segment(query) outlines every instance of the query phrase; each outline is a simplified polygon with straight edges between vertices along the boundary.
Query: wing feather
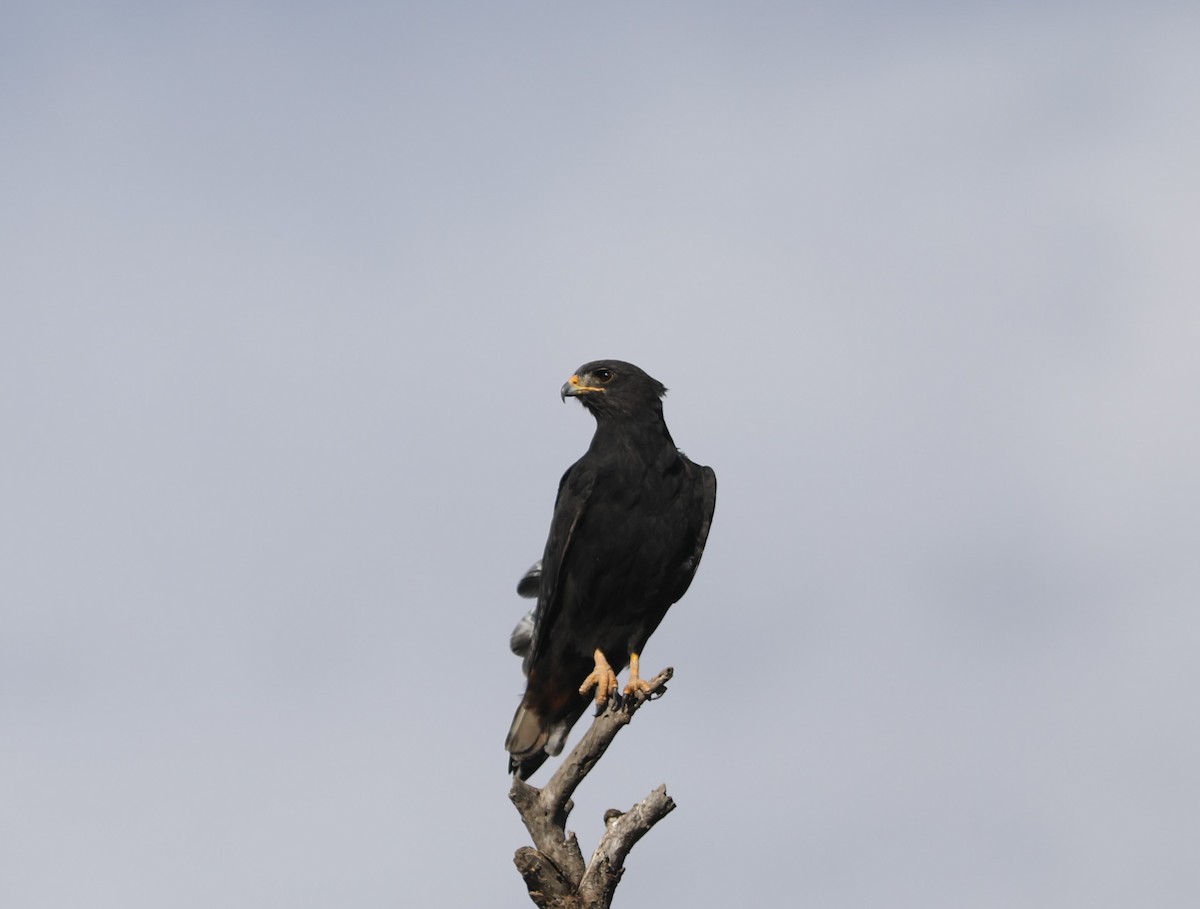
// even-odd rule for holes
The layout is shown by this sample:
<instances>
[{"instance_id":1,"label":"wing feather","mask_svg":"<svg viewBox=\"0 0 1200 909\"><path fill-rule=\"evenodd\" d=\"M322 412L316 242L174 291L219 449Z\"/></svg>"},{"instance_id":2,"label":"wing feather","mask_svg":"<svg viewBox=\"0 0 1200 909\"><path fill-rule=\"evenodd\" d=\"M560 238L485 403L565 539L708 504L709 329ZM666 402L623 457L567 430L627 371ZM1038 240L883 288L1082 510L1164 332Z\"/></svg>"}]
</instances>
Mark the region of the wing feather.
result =
<instances>
[{"instance_id":1,"label":"wing feather","mask_svg":"<svg viewBox=\"0 0 1200 909\"><path fill-rule=\"evenodd\" d=\"M683 597L690 586L703 554L715 510L716 486L716 474L710 467L697 465L687 460L689 468L696 470L699 474L698 492L702 502L702 520L696 536L694 548L681 567L679 583L674 593L672 602L676 602Z\"/></svg>"},{"instance_id":2,"label":"wing feather","mask_svg":"<svg viewBox=\"0 0 1200 909\"><path fill-rule=\"evenodd\" d=\"M588 503L596 482L595 472L578 462L565 472L560 482L551 527L542 561L542 581L535 613L532 641L523 663L526 675L537 658L561 611L560 583L575 531Z\"/></svg>"}]
</instances>

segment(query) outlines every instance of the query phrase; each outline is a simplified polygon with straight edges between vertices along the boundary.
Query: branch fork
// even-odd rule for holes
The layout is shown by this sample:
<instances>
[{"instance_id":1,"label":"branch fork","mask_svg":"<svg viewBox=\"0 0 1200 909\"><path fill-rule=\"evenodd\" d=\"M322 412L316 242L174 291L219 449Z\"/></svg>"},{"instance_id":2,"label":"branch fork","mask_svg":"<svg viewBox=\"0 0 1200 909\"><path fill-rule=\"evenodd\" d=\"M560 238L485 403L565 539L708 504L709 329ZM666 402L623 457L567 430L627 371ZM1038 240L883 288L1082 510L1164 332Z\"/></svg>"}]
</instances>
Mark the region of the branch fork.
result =
<instances>
[{"instance_id":1,"label":"branch fork","mask_svg":"<svg viewBox=\"0 0 1200 909\"><path fill-rule=\"evenodd\" d=\"M648 700L660 698L674 672L669 667L650 680L646 690L627 696L621 704L613 703L593 720L593 724L543 788L534 787L514 776L509 796L518 810L535 846L518 848L513 860L525 880L531 899L542 909L607 909L624 870L624 861L636 842L675 807L663 784L625 813L611 810L605 814L605 831L590 860L586 864L574 833L566 830L567 819L573 807L571 795L603 755L619 731L630 723L634 714Z\"/></svg>"}]
</instances>

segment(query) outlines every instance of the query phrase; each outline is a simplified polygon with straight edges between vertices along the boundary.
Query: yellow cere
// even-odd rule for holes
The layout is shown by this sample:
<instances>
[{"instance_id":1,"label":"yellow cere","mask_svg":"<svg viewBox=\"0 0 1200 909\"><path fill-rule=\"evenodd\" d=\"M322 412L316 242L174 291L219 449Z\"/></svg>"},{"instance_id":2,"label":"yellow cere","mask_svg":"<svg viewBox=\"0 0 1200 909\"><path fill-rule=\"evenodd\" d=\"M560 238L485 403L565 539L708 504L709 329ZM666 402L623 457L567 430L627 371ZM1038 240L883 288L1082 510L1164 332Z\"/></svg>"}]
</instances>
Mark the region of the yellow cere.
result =
<instances>
[{"instance_id":1,"label":"yellow cere","mask_svg":"<svg viewBox=\"0 0 1200 909\"><path fill-rule=\"evenodd\" d=\"M568 383L578 390L584 392L605 392L604 388L596 386L583 385L578 375L577 374L571 376Z\"/></svg>"}]
</instances>

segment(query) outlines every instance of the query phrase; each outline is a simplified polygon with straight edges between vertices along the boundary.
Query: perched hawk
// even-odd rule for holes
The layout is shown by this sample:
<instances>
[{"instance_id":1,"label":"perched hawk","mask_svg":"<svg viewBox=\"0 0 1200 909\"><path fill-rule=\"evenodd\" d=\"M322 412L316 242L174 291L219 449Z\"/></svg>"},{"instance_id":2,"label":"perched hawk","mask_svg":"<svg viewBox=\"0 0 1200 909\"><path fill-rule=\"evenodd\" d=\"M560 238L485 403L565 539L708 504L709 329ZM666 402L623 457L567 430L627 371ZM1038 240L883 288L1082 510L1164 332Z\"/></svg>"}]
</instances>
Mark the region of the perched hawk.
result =
<instances>
[{"instance_id":1,"label":"perched hawk","mask_svg":"<svg viewBox=\"0 0 1200 909\"><path fill-rule=\"evenodd\" d=\"M664 421L662 407L663 385L632 364L612 359L584 364L561 388L561 397L577 397L598 423L589 450L562 476L544 554L519 583L517 591L538 601L513 632L510 645L522 658L528 685L506 740L510 770L525 780L551 755L559 754L569 731L588 706L592 688L599 708L617 691L616 673L630 666L626 695L649 687L639 676L639 654L671 605L685 595L700 561L714 512L717 479L712 469L693 463L676 448Z\"/></svg>"}]
</instances>

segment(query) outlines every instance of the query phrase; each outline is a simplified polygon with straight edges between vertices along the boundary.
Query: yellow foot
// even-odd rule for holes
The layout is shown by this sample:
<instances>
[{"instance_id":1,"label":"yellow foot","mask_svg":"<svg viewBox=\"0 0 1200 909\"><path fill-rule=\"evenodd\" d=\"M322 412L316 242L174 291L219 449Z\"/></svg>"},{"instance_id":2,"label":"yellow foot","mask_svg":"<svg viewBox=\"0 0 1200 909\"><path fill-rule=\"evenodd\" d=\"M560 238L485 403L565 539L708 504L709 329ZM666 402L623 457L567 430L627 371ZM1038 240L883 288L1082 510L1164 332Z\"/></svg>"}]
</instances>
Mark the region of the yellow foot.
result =
<instances>
[{"instance_id":1,"label":"yellow foot","mask_svg":"<svg viewBox=\"0 0 1200 909\"><path fill-rule=\"evenodd\" d=\"M606 706L609 699L616 692L618 687L617 676L601 651L597 649L594 654L595 667L593 671L584 681L579 690L581 694L588 694L594 686L597 692L595 697L597 709L601 710Z\"/></svg>"},{"instance_id":2,"label":"yellow foot","mask_svg":"<svg viewBox=\"0 0 1200 909\"><path fill-rule=\"evenodd\" d=\"M639 676L639 655L633 652L630 656L630 678L624 689L624 695L633 697L639 701L647 699L651 693L651 685Z\"/></svg>"}]
</instances>

